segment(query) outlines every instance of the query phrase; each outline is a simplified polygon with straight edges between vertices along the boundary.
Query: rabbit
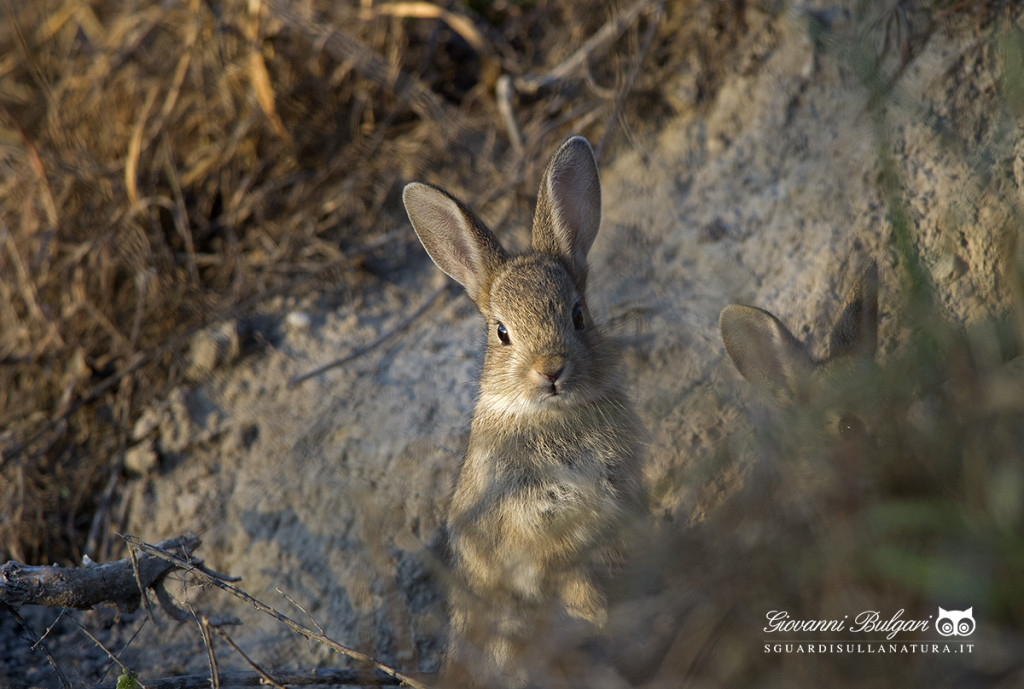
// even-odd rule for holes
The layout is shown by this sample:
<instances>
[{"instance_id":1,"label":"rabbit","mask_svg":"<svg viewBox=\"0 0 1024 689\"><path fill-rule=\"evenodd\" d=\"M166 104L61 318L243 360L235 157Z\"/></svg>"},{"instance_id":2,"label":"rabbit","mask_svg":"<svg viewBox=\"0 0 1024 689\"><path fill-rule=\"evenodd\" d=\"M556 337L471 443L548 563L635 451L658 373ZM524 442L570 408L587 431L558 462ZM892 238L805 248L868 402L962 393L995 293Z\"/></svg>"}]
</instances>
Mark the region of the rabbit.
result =
<instances>
[{"instance_id":1,"label":"rabbit","mask_svg":"<svg viewBox=\"0 0 1024 689\"><path fill-rule=\"evenodd\" d=\"M752 475L744 482L745 500L750 502L754 495L769 496L779 519L803 522L813 530L830 528L864 505L873 491L877 434L884 425L885 405L879 397L878 370L874 365L878 336L878 268L872 261L850 290L831 331L828 356L818 359L776 316L760 308L732 304L720 312L719 327L726 351L742 376L760 390L771 394L782 406L773 423L759 432L757 450L760 461L751 464Z\"/></svg>"},{"instance_id":2,"label":"rabbit","mask_svg":"<svg viewBox=\"0 0 1024 689\"><path fill-rule=\"evenodd\" d=\"M830 334L829 355L822 359L815 359L806 345L798 340L776 316L760 308L735 304L727 306L721 311L719 321L720 332L726 351L741 374L756 387L771 394L782 403L810 407L833 404L836 391L875 357L877 349L878 331L878 289L877 266L872 261L850 291ZM871 419L862 418L871 410L843 410L836 414L834 432L844 437L856 436L870 431Z\"/></svg>"},{"instance_id":3,"label":"rabbit","mask_svg":"<svg viewBox=\"0 0 1024 689\"><path fill-rule=\"evenodd\" d=\"M625 386L619 357L591 314L585 297L588 275L587 257L601 224L601 190L596 160L588 140L578 136L568 139L552 157L542 178L532 229L532 249L523 253L506 252L491 231L465 205L440 188L420 183L407 184L402 195L414 231L436 266L463 286L487 323L486 349L467 449L446 514L445 525L453 582L449 603L452 631L445 667L459 667L482 684L524 685L528 680L526 655L540 625L599 631L607 616L605 585L621 561L621 528L644 503L642 484L643 428Z\"/></svg>"}]
</instances>

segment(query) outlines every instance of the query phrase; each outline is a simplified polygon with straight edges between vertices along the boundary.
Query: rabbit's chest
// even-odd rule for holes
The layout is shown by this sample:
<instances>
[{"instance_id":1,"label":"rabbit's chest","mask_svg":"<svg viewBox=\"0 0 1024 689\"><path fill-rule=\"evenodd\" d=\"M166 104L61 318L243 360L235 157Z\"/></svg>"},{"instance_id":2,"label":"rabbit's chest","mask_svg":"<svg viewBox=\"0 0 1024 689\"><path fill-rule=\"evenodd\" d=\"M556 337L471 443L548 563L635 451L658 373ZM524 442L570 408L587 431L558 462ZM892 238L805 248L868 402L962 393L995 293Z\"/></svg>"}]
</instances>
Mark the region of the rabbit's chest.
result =
<instances>
[{"instance_id":1,"label":"rabbit's chest","mask_svg":"<svg viewBox=\"0 0 1024 689\"><path fill-rule=\"evenodd\" d=\"M616 450L606 438L582 435L558 440L540 435L497 438L478 435L471 438L470 448L450 506L448 521L452 544L470 580L484 587L491 581L511 583L520 591L536 593L543 581L597 551L612 524L620 518L625 505L613 480Z\"/></svg>"},{"instance_id":2,"label":"rabbit's chest","mask_svg":"<svg viewBox=\"0 0 1024 689\"><path fill-rule=\"evenodd\" d=\"M603 473L608 465L614 461L615 447L600 436L581 435L569 438L526 437L522 442L504 447L495 457L503 466L503 470L510 472L520 471L540 474L590 476Z\"/></svg>"},{"instance_id":3,"label":"rabbit's chest","mask_svg":"<svg viewBox=\"0 0 1024 689\"><path fill-rule=\"evenodd\" d=\"M536 539L544 539L553 532L588 539L584 532L598 532L620 515L626 500L621 479L622 467L629 463L629 448L621 439L622 434L607 426L580 425L567 431L564 425L551 433L535 427L517 432L489 433L476 428L471 435L470 444L449 512L450 520L469 532L479 533L489 542L512 540L537 547Z\"/></svg>"},{"instance_id":4,"label":"rabbit's chest","mask_svg":"<svg viewBox=\"0 0 1024 689\"><path fill-rule=\"evenodd\" d=\"M539 522L555 520L562 516L581 512L590 513L614 509L617 496L611 477L612 458L607 444L581 439L570 442L556 442L543 438L536 438L529 442L521 442L505 447L496 447L488 459L489 489L500 500L508 501Z\"/></svg>"}]
</instances>

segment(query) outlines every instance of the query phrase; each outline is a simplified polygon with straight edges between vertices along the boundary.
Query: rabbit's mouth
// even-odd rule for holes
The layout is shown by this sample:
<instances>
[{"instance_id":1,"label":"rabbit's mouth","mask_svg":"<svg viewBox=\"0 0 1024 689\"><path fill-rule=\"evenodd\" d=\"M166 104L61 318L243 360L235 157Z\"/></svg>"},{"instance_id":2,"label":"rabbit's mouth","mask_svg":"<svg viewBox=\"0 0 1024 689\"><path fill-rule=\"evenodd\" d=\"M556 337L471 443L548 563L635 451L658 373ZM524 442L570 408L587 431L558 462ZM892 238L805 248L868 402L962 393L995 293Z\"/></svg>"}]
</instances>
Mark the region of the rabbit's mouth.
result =
<instances>
[{"instance_id":1,"label":"rabbit's mouth","mask_svg":"<svg viewBox=\"0 0 1024 689\"><path fill-rule=\"evenodd\" d=\"M572 386L559 381L552 383L546 383L537 387L532 395L534 402L538 409L547 409L562 408L576 404L582 401L576 389Z\"/></svg>"},{"instance_id":2,"label":"rabbit's mouth","mask_svg":"<svg viewBox=\"0 0 1024 689\"><path fill-rule=\"evenodd\" d=\"M577 404L582 401L572 386L566 386L562 381L545 383L523 388L513 394L483 394L480 399L480 404L491 412L515 418L532 416L539 414L561 413L560 411Z\"/></svg>"},{"instance_id":3,"label":"rabbit's mouth","mask_svg":"<svg viewBox=\"0 0 1024 689\"><path fill-rule=\"evenodd\" d=\"M554 403L563 403L568 401L572 396L573 385L568 385L565 377L561 376L554 380L544 377L538 376L539 380L534 381L535 386L533 394L534 399L541 403L547 402Z\"/></svg>"}]
</instances>

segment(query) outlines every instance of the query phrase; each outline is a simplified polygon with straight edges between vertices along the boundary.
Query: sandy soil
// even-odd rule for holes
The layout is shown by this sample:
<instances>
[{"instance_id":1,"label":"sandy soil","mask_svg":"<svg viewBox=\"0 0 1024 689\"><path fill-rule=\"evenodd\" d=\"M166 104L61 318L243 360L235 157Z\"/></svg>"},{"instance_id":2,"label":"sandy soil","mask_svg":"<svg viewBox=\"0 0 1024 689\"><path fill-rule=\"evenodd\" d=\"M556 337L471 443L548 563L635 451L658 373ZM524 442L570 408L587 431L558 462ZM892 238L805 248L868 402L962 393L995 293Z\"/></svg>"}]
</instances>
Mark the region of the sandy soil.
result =
<instances>
[{"instance_id":1,"label":"sandy soil","mask_svg":"<svg viewBox=\"0 0 1024 689\"><path fill-rule=\"evenodd\" d=\"M680 113L658 135L602 166L604 221L592 255L591 305L623 350L639 411L651 434L648 480L655 489L655 511L680 528L710 506L707 480L694 469L724 438L743 433L750 423L749 392L725 355L717 329L718 312L731 301L760 305L779 315L820 354L825 330L848 287L870 259L878 262L881 286L880 335L882 358L899 347L901 282L890 240L878 149L887 145L903 185L918 244L950 317L968 323L1005 311L1011 296L1002 271L1009 249L1008 208L1024 200L1024 152L1019 125L999 100L1000 60L967 19L930 33L902 70L895 49L882 62L887 72L899 74L880 116L868 107L870 92L853 67L864 52L881 46L885 23L854 18L852 4L793 9L773 17L748 9L749 31L738 51L738 63L707 110L690 109L691 79L686 73L664 86ZM338 368L291 388L288 380L372 341L414 311L444 280L424 255L409 255L401 271L352 293L276 302L257 324L235 324L263 343L198 373L202 384L178 391L138 424L128 531L151 542L190 530L202 535L201 553L212 568L244 577L240 585L257 597L302 619L277 589L301 603L332 637L404 668L429 670L437 664L442 621L439 597L421 562L438 528L467 437L481 355L482 326L470 301L453 287L398 336ZM191 589L186 596L198 608L236 615L245 623L232 634L268 667L340 662L223 594ZM206 670L206 658L193 625L159 631L151 623L124 656L149 676ZM729 478L718 477L718 490L729 490Z\"/></svg>"}]
</instances>

